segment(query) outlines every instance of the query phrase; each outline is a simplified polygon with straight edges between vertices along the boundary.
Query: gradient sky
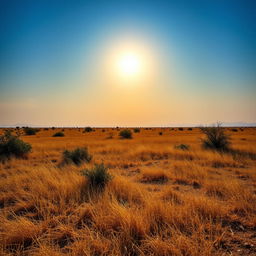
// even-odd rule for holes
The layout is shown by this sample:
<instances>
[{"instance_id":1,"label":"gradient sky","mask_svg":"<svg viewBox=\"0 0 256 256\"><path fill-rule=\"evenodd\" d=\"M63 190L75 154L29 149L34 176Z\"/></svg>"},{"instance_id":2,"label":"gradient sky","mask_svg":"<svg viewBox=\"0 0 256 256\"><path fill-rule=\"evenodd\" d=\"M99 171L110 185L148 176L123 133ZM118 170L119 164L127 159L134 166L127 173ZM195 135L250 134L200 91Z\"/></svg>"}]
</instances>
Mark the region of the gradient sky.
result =
<instances>
[{"instance_id":1,"label":"gradient sky","mask_svg":"<svg viewBox=\"0 0 256 256\"><path fill-rule=\"evenodd\" d=\"M256 122L256 76L255 72L256 62L256 1L237 0L173 1L120 1L91 1L39 0L28 1L0 0L0 125L79 126L166 126L176 124L206 124L218 121L225 122ZM111 69L113 53L128 42L134 44L146 57L147 73L136 82L129 82L116 78L115 70Z\"/></svg>"}]
</instances>

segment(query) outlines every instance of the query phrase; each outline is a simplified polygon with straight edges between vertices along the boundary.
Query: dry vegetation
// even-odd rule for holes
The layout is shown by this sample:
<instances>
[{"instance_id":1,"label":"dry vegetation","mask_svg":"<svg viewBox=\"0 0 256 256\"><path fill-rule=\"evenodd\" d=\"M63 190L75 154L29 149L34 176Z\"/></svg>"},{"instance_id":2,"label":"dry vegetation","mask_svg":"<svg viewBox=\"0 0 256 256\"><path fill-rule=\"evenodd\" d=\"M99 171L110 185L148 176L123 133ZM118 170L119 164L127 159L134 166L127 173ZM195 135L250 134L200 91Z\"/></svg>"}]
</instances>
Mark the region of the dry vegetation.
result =
<instances>
[{"instance_id":1,"label":"dry vegetation","mask_svg":"<svg viewBox=\"0 0 256 256\"><path fill-rule=\"evenodd\" d=\"M21 139L32 145L32 151L27 158L13 158L0 164L0 255L24 255L43 256L76 255L182 255L187 256L206 255L256 255L256 128L235 129L226 128L226 132L231 135L232 152L219 153L201 148L201 139L203 135L200 129L141 128L139 132L133 132L132 139L120 139L120 128L88 129L42 129L34 135L21 135ZM88 190L88 177L82 175L81 170L92 170L95 164L103 163L108 169L111 177L103 190ZM79 165L71 164L61 165L64 150L73 150L77 148L87 148L92 157L91 161L85 161ZM62 132L65 137L52 137L58 132ZM186 151L181 145L187 145Z\"/></svg>"}]
</instances>

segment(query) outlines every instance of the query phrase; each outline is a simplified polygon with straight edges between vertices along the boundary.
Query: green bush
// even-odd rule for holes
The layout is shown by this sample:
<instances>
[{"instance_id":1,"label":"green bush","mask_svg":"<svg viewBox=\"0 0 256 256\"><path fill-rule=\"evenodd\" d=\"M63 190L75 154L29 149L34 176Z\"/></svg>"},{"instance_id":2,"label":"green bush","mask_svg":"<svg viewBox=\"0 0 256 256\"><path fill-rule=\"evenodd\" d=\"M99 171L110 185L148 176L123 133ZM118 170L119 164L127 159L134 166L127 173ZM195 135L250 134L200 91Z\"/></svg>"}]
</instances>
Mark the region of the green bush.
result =
<instances>
[{"instance_id":1,"label":"green bush","mask_svg":"<svg viewBox=\"0 0 256 256\"><path fill-rule=\"evenodd\" d=\"M101 164L95 164L94 168L90 169L87 169L82 171L82 175L86 176L88 179L88 185L89 185L91 189L103 189L106 185L112 178L112 177L108 172L107 168L105 167L103 163Z\"/></svg>"},{"instance_id":2,"label":"green bush","mask_svg":"<svg viewBox=\"0 0 256 256\"><path fill-rule=\"evenodd\" d=\"M0 160L10 159L13 156L18 158L22 158L27 156L27 155L31 150L32 148L30 144L23 141L18 138L20 137L12 135L10 131L6 131L4 135L0 136Z\"/></svg>"},{"instance_id":3,"label":"green bush","mask_svg":"<svg viewBox=\"0 0 256 256\"><path fill-rule=\"evenodd\" d=\"M230 142L230 137L226 134L225 133L224 128L219 124L215 125L217 126L209 127L202 127L200 128L202 132L206 135L206 138L202 140L203 144L202 144L204 148L209 149L211 149L219 151L227 151L231 148L229 148Z\"/></svg>"},{"instance_id":4,"label":"green bush","mask_svg":"<svg viewBox=\"0 0 256 256\"><path fill-rule=\"evenodd\" d=\"M28 135L35 135L39 130L40 129L28 127L24 127L23 129L25 134Z\"/></svg>"},{"instance_id":5,"label":"green bush","mask_svg":"<svg viewBox=\"0 0 256 256\"><path fill-rule=\"evenodd\" d=\"M92 132L94 130L90 127L86 127L84 130L84 132Z\"/></svg>"},{"instance_id":6,"label":"green bush","mask_svg":"<svg viewBox=\"0 0 256 256\"><path fill-rule=\"evenodd\" d=\"M52 136L55 137L64 137L65 136L63 132L57 132Z\"/></svg>"},{"instance_id":7,"label":"green bush","mask_svg":"<svg viewBox=\"0 0 256 256\"><path fill-rule=\"evenodd\" d=\"M132 137L132 133L129 129L125 129L121 131L120 130L119 136L124 139L131 139Z\"/></svg>"},{"instance_id":8,"label":"green bush","mask_svg":"<svg viewBox=\"0 0 256 256\"><path fill-rule=\"evenodd\" d=\"M140 131L140 129L138 128L134 128L134 133L139 133Z\"/></svg>"},{"instance_id":9,"label":"green bush","mask_svg":"<svg viewBox=\"0 0 256 256\"><path fill-rule=\"evenodd\" d=\"M92 157L89 153L87 148L77 148L72 151L66 150L63 153L63 163L68 164L72 163L76 165L79 165L83 163L81 162L90 162L92 158Z\"/></svg>"}]
</instances>

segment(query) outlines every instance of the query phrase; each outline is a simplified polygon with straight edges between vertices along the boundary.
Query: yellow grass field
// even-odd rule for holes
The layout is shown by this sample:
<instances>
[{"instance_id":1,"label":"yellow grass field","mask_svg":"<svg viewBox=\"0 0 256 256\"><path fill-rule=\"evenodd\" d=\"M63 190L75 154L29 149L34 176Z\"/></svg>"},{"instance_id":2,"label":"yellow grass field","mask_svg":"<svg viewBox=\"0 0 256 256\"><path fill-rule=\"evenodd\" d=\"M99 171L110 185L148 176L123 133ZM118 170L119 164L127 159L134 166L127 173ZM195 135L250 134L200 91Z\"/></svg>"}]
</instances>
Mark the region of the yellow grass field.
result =
<instances>
[{"instance_id":1,"label":"yellow grass field","mask_svg":"<svg viewBox=\"0 0 256 256\"><path fill-rule=\"evenodd\" d=\"M141 128L139 133L133 133L133 139L119 139L120 128L97 128L92 132L85 133L83 128L64 128L65 137L52 137L60 128L46 130L42 127L36 135L19 137L32 145L32 150L27 159L12 159L4 163L0 163L0 255L29 255L33 256L88 255L114 255L118 256L129 255L164 255L202 256L219 255L256 255L256 159L256 128L237 128L237 132L229 128L225 128L231 139L232 148L245 153L234 155L206 150L201 147L201 140L204 136L198 128L180 130L176 128ZM86 192L87 178L81 175L81 170L93 167L95 163L104 163L113 177L102 192L94 193ZM60 165L63 151L75 149L77 147L87 147L93 158L91 162L80 165ZM189 146L189 150L183 150L177 147L181 143ZM0 134L4 133L2 128Z\"/></svg>"}]
</instances>

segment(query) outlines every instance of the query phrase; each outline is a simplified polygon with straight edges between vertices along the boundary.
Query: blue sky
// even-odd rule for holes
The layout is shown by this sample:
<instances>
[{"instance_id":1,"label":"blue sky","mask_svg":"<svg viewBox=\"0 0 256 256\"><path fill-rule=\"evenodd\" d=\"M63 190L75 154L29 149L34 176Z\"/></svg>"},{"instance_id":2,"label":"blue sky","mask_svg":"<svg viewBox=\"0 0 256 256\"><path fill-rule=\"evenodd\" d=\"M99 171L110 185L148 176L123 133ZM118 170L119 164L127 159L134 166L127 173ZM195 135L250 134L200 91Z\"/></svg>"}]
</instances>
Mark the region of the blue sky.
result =
<instances>
[{"instance_id":1,"label":"blue sky","mask_svg":"<svg viewBox=\"0 0 256 256\"><path fill-rule=\"evenodd\" d=\"M46 1L27 1L1 0L0 8L0 125L11 125L19 123L38 125L89 125L100 126L123 125L129 126L166 125L186 123L200 124L218 121L227 122L256 122L256 84L255 67L256 57L255 48L256 42L255 1L191 1ZM155 57L154 78L146 80L151 86L124 88L113 87L106 76L103 63L110 50L123 40L133 40L146 49L151 49L153 58Z\"/></svg>"}]
</instances>

